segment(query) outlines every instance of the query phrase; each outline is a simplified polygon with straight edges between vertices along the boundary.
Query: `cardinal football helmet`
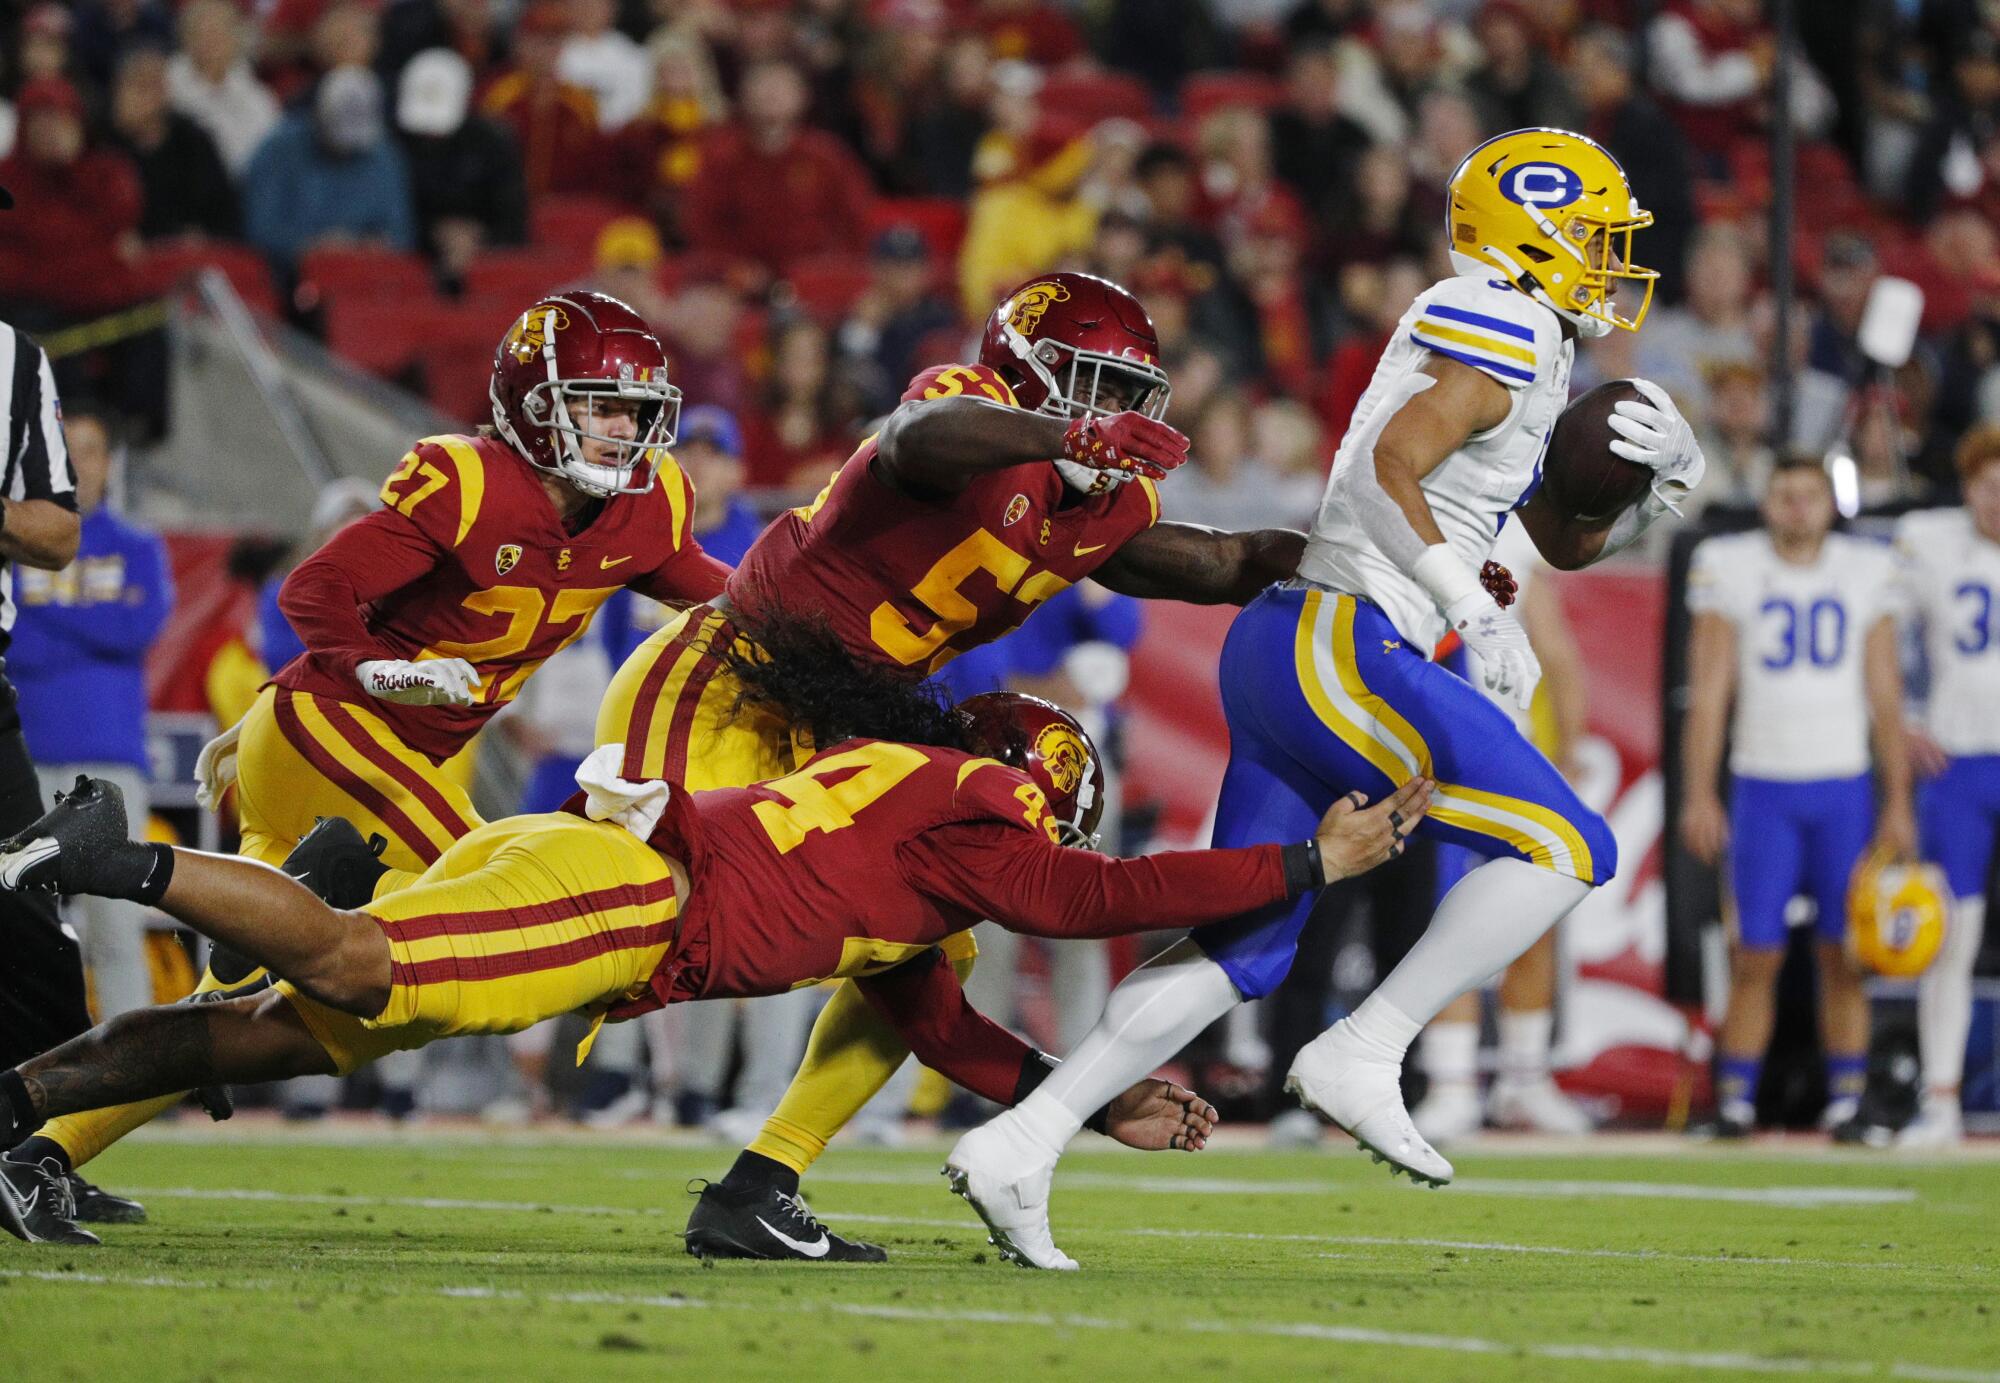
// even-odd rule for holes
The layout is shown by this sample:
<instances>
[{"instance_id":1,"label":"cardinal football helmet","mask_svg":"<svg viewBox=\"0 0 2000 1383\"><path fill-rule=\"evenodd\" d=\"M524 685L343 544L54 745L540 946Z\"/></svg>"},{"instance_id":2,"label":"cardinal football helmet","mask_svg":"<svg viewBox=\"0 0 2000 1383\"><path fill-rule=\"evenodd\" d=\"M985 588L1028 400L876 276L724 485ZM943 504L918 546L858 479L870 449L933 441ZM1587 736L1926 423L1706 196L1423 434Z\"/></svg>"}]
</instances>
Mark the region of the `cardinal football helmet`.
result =
<instances>
[{"instance_id":1,"label":"cardinal football helmet","mask_svg":"<svg viewBox=\"0 0 2000 1383\"><path fill-rule=\"evenodd\" d=\"M625 303L602 293L578 289L544 297L520 315L497 348L489 391L494 425L501 437L536 468L557 474L584 493L597 497L649 491L677 428L682 394L668 380L663 346L641 317ZM634 438L613 437L599 430L597 406L609 400L638 405L637 430ZM613 443L615 464L587 461L581 445L586 441Z\"/></svg>"},{"instance_id":2,"label":"cardinal football helmet","mask_svg":"<svg viewBox=\"0 0 2000 1383\"><path fill-rule=\"evenodd\" d=\"M1026 773L1047 799L1052 840L1061 845L1094 849L1098 840L1098 826L1104 807L1104 773L1096 747L1087 732L1070 714L1051 702L1027 694L1001 691L977 695L959 703L958 711L970 721L973 738L981 748L1006 765Z\"/></svg>"},{"instance_id":3,"label":"cardinal football helmet","mask_svg":"<svg viewBox=\"0 0 2000 1383\"><path fill-rule=\"evenodd\" d=\"M1911 977L1925 972L1941 949L1950 909L1950 890L1941 870L1934 865L1894 863L1872 852L1855 870L1849 890L1849 946L1855 958L1870 971L1884 976Z\"/></svg>"},{"instance_id":4,"label":"cardinal football helmet","mask_svg":"<svg viewBox=\"0 0 2000 1383\"><path fill-rule=\"evenodd\" d=\"M1003 375L1021 407L1067 419L1132 410L1158 420L1164 418L1171 393L1168 375L1158 362L1158 340L1150 318L1139 301L1122 287L1093 275L1064 271L1037 276L1012 290L995 309L982 336L979 361ZM1097 494L1126 477L1058 461L1058 468L1075 488Z\"/></svg>"},{"instance_id":5,"label":"cardinal football helmet","mask_svg":"<svg viewBox=\"0 0 2000 1383\"><path fill-rule=\"evenodd\" d=\"M1623 168L1612 155L1586 136L1557 129L1531 128L1496 136L1470 151L1448 183L1447 230L1453 264L1462 274L1498 274L1571 322L1583 336L1603 336L1615 328L1637 330L1647 313L1659 273L1632 262L1632 233L1653 224L1652 214L1639 207ZM1644 288L1638 308L1626 317L1610 302L1610 294L1619 280Z\"/></svg>"}]
</instances>

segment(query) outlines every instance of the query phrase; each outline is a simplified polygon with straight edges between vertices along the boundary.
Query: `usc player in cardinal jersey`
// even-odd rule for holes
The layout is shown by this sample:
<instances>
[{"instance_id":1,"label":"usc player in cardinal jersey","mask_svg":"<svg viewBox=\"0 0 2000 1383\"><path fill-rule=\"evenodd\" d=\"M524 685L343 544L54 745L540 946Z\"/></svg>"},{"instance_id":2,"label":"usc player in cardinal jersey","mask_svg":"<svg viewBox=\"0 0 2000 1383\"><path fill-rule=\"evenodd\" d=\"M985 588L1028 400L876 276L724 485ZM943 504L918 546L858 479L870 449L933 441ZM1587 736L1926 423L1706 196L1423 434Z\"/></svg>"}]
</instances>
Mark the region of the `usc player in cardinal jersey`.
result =
<instances>
[{"instance_id":1,"label":"usc player in cardinal jersey","mask_svg":"<svg viewBox=\"0 0 2000 1383\"><path fill-rule=\"evenodd\" d=\"M1163 520L1156 482L1187 459L1188 440L1162 421L1171 391L1150 318L1131 293L1098 277L1061 271L1036 277L1011 292L988 319L977 363L934 367L918 375L878 434L864 441L812 503L779 516L744 556L719 598L665 626L625 662L605 699L595 738L625 745L625 776L667 779L693 788L738 787L793 771L801 747L777 715L739 713L736 679L713 650L741 636L737 625L787 610L822 615L852 654L919 676L1017 627L1044 599L1087 576L1121 593L1207 603L1242 603L1294 572L1305 537L1287 529L1232 534ZM723 1185L789 1194L828 1141L886 1081L902 1060L903 1048L850 986L842 986L815 1025L800 1075ZM945 945L955 963L968 969L975 947L965 934ZM690 1232L713 1208L705 1199Z\"/></svg>"},{"instance_id":2,"label":"usc player in cardinal jersey","mask_svg":"<svg viewBox=\"0 0 2000 1383\"><path fill-rule=\"evenodd\" d=\"M727 569L703 553L688 528L695 506L692 485L669 454L681 405L659 341L632 308L603 294L577 290L542 299L522 313L496 349L491 386L492 430L421 439L384 483L380 509L344 528L288 576L279 603L307 650L275 674L243 719L204 750L198 773L208 805L235 783L244 855L274 865L324 816L343 816L386 842L383 861L399 870L422 871L482 822L462 786L440 770L550 656L583 635L598 607L622 586L679 605L702 602L720 592ZM30 1152L80 1165L173 1103L169 1099L53 1122ZM254 967L218 953L197 994L262 982ZM227 1116L227 1093L203 1091L210 1113Z\"/></svg>"},{"instance_id":3,"label":"usc player in cardinal jersey","mask_svg":"<svg viewBox=\"0 0 2000 1383\"><path fill-rule=\"evenodd\" d=\"M0 848L0 886L144 899L285 977L265 994L134 1011L0 1077L0 1138L29 1133L43 1117L213 1081L252 1081L349 1070L389 1052L460 1034L513 1032L578 1009L619 1020L671 1002L762 995L848 976L887 1025L924 1060L983 1096L1010 1104L1034 1088L1053 1063L970 1009L937 944L983 918L1048 937L1102 937L1223 918L1250 901L1276 903L1394 856L1426 806L1422 780L1368 811L1343 801L1307 841L1113 860L1064 844L1089 837L1102 775L1086 733L1055 706L1002 692L947 710L930 689L843 660L835 644L830 681L808 666L738 666L754 695L804 685L809 695L790 709L827 748L787 777L748 788L694 793L615 777L621 751L607 746L578 774L588 793L568 811L485 824L455 843L419 878L377 887L384 868L348 822L329 821L303 842L285 868L313 887L244 861L131 840L116 787L84 778L43 820ZM1143 1079L1111 1101L1097 1125L1135 1147L1198 1149L1213 1127L1214 1111L1186 1090ZM688 1237L690 1252L736 1256L863 1257L789 1196L762 1212L755 1238ZM50 1166L0 1165L0 1227L29 1240L95 1243L66 1220ZM892 730L924 744L847 735L855 729Z\"/></svg>"}]
</instances>

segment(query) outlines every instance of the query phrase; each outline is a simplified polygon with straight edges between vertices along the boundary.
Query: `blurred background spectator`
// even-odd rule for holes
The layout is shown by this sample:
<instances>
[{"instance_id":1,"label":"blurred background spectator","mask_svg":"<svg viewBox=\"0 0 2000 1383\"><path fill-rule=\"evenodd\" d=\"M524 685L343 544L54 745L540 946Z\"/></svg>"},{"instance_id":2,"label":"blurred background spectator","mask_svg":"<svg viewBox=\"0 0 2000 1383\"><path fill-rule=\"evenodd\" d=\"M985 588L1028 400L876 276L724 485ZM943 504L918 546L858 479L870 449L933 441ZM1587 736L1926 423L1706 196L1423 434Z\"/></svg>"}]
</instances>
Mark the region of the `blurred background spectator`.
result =
<instances>
[{"instance_id":1,"label":"blurred background spectator","mask_svg":"<svg viewBox=\"0 0 2000 1383\"><path fill-rule=\"evenodd\" d=\"M138 231L145 242L187 237L234 238L239 232L240 219L235 189L213 139L196 121L172 109L169 93L169 59L161 49L135 46L121 60L112 94L110 146L124 154L139 175L142 210Z\"/></svg>"},{"instance_id":2,"label":"blurred background spectator","mask_svg":"<svg viewBox=\"0 0 2000 1383\"><path fill-rule=\"evenodd\" d=\"M392 250L410 250L416 243L415 213L406 161L387 131L381 81L366 67L342 67L318 85L309 106L286 116L253 158L244 176L245 233L281 267L293 267L302 253L312 249L373 245Z\"/></svg>"},{"instance_id":3,"label":"blurred background spectator","mask_svg":"<svg viewBox=\"0 0 2000 1383\"><path fill-rule=\"evenodd\" d=\"M456 285L482 249L521 244L526 234L527 197L518 149L506 127L471 110L473 76L470 64L456 52L439 47L415 55L398 77L396 126L414 197L414 208L422 249L434 261L440 281Z\"/></svg>"}]
</instances>

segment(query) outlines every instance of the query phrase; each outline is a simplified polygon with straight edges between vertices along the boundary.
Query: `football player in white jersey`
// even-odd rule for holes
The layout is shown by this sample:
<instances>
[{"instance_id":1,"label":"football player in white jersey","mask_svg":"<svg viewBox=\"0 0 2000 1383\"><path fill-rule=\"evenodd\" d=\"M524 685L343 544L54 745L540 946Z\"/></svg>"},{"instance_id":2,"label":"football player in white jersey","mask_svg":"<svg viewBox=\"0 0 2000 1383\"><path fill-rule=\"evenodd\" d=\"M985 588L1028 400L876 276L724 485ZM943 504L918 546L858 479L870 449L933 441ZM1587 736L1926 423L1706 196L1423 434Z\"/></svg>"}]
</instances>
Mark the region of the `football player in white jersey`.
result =
<instances>
[{"instance_id":1,"label":"football player in white jersey","mask_svg":"<svg viewBox=\"0 0 2000 1383\"><path fill-rule=\"evenodd\" d=\"M1538 128L1500 136L1474 148L1451 178L1446 223L1457 276L1433 286L1412 305L1382 355L1341 447L1297 579L1265 590L1232 624L1220 672L1232 747L1213 836L1217 844L1298 839L1331 803L1423 778L1436 783L1431 812L1419 829L1490 856L1444 898L1423 937L1353 1014L1297 1054L1286 1088L1400 1171L1440 1184L1453 1173L1413 1126L1398 1089L1403 1054L1426 1021L1517 957L1616 869L1612 834L1492 700L1428 658L1450 628L1478 655L1484 684L1525 706L1540 674L1522 626L1480 586L1479 568L1514 510L1552 565L1576 569L1629 543L1697 484L1704 466L1692 433L1663 391L1641 382L1644 400L1618 403L1610 448L1655 473L1648 493L1613 519L1590 525L1563 516L1538 488L1545 438L1565 404L1575 337L1639 327L1657 274L1631 264L1631 234L1649 223L1616 159L1586 137ZM1269 993L1289 968L1309 902L1201 929L1118 986L1097 1026L1028 1101L962 1137L946 1164L953 1187L980 1211L1004 1257L1038 1267L1074 1267L1050 1239L1047 1202L1056 1160L1118 1070L1148 1073L1234 1004Z\"/></svg>"},{"instance_id":2,"label":"football player in white jersey","mask_svg":"<svg viewBox=\"0 0 2000 1383\"><path fill-rule=\"evenodd\" d=\"M1930 688L1922 728L1911 733L1913 757L1928 779L1920 790L1920 831L1924 856L1941 864L1955 899L1940 953L1918 983L1918 1030L1925 1093L1917 1120L1898 1135L1898 1145L1932 1147L1956 1143L1962 1135L1959 1092L1971 1012L1971 976L1980 948L1996 832L2000 832L2000 426L1986 425L1967 433L1957 452L1964 507L1911 513L1900 522L1896 538L1911 613L1923 629Z\"/></svg>"},{"instance_id":3,"label":"football player in white jersey","mask_svg":"<svg viewBox=\"0 0 2000 1383\"><path fill-rule=\"evenodd\" d=\"M1690 701L1684 734L1685 801L1679 829L1690 851L1710 864L1727 852L1734 913L1728 1004L1717 1039L1717 1134L1737 1137L1752 1130L1758 1081L1772 1029L1776 984L1787 944L1786 908L1802 892L1817 903L1819 1006L1829 1097L1822 1124L1838 1131L1852 1129L1865 1083L1869 1019L1861 978L1846 949L1849 879L1871 840L1900 856L1915 850L1915 831L1902 713L1896 618L1900 595L1888 547L1831 531L1837 514L1830 477L1816 458L1781 461L1766 484L1760 530L1709 539L1696 548L1687 593L1694 616L1690 647ZM1726 811L1717 786L1726 737L1730 742L1730 804Z\"/></svg>"}]
</instances>

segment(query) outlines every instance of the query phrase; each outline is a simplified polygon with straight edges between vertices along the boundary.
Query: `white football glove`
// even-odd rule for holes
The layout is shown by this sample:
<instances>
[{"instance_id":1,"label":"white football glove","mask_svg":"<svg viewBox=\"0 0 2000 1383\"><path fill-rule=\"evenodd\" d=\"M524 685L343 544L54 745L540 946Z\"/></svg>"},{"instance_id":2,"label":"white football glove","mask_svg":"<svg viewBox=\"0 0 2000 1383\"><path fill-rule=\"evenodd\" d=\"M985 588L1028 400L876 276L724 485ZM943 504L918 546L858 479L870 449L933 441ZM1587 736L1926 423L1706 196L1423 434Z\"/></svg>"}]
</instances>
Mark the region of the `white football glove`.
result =
<instances>
[{"instance_id":1,"label":"white football glove","mask_svg":"<svg viewBox=\"0 0 2000 1383\"><path fill-rule=\"evenodd\" d=\"M670 785L660 780L631 781L620 776L625 754L623 743L600 746L579 765L574 778L586 794L585 815L593 821L610 821L623 827L641 840L649 840L672 795Z\"/></svg>"},{"instance_id":2,"label":"white football glove","mask_svg":"<svg viewBox=\"0 0 2000 1383\"><path fill-rule=\"evenodd\" d=\"M198 755L195 767L196 796L199 807L209 811L219 810L222 800L238 776L238 746L242 725L240 720L206 743Z\"/></svg>"},{"instance_id":3,"label":"white football glove","mask_svg":"<svg viewBox=\"0 0 2000 1383\"><path fill-rule=\"evenodd\" d=\"M1499 607L1490 595L1482 591L1464 596L1444 613L1478 664L1479 675L1487 690L1527 711L1541 676L1541 667L1522 625L1511 613Z\"/></svg>"},{"instance_id":4,"label":"white football glove","mask_svg":"<svg viewBox=\"0 0 2000 1383\"><path fill-rule=\"evenodd\" d=\"M1637 379L1630 381L1646 401L1625 400L1616 404L1608 425L1618 437L1609 444L1612 453L1654 471L1653 492L1675 514L1682 513L1682 501L1698 486L1705 474L1705 458L1691 428L1664 389L1649 380Z\"/></svg>"},{"instance_id":5,"label":"white football glove","mask_svg":"<svg viewBox=\"0 0 2000 1383\"><path fill-rule=\"evenodd\" d=\"M357 677L364 691L375 698L404 705L425 706L437 705L470 706L476 700L481 678L473 665L462 658L414 660L368 660L357 665Z\"/></svg>"}]
</instances>

